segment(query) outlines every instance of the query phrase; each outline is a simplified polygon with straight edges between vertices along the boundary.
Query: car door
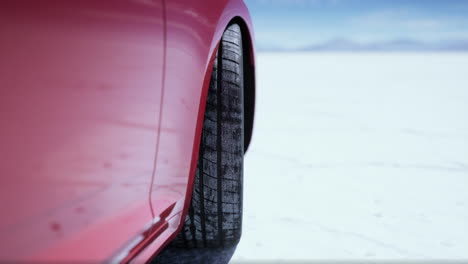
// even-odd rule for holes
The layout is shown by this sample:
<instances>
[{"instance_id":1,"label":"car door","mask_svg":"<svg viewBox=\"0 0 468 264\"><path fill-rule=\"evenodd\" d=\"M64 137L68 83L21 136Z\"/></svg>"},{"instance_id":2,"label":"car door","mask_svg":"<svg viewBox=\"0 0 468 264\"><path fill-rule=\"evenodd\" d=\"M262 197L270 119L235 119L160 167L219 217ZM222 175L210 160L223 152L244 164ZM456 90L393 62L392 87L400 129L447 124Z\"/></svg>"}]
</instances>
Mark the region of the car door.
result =
<instances>
[{"instance_id":1,"label":"car door","mask_svg":"<svg viewBox=\"0 0 468 264\"><path fill-rule=\"evenodd\" d=\"M2 216L0 223L0 260L48 261L88 261L103 260L113 256L141 232L153 218L149 203L149 191L153 173L161 100L164 45L164 30L162 0L134 1L127 0L109 1L6 1L1 3L0 14L0 120L1 124L0 135L0 209Z\"/></svg>"}]
</instances>

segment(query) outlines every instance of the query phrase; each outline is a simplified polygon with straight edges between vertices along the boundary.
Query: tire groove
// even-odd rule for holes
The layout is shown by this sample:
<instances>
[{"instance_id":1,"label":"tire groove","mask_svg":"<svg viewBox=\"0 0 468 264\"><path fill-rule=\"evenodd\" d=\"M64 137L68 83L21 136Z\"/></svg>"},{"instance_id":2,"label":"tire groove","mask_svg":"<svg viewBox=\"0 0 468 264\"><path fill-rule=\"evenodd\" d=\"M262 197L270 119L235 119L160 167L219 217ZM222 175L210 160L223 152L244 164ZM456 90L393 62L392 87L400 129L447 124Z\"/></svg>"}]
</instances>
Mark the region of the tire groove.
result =
<instances>
[{"instance_id":1,"label":"tire groove","mask_svg":"<svg viewBox=\"0 0 468 264\"><path fill-rule=\"evenodd\" d=\"M188 247L188 241L185 229L183 228L181 232L182 234L182 240L185 247Z\"/></svg>"},{"instance_id":2,"label":"tire groove","mask_svg":"<svg viewBox=\"0 0 468 264\"><path fill-rule=\"evenodd\" d=\"M202 133L201 139L199 157L199 164L200 162L199 171L199 180L200 196L201 226L201 231L203 244L206 248L206 231L205 214L204 193L204 168L203 163L204 159L202 158L204 155L204 149L205 147L203 143L204 143L204 136Z\"/></svg>"},{"instance_id":3,"label":"tire groove","mask_svg":"<svg viewBox=\"0 0 468 264\"><path fill-rule=\"evenodd\" d=\"M189 227L192 236L192 240L194 244L195 247L197 247L197 243L195 234L196 230L194 222L194 210L192 206L190 206L189 211L190 225L190 229Z\"/></svg>"},{"instance_id":4,"label":"tire groove","mask_svg":"<svg viewBox=\"0 0 468 264\"><path fill-rule=\"evenodd\" d=\"M222 70L233 74L236 75L237 78L240 74L237 72L227 69L222 69ZM226 81L225 79L224 81Z\"/></svg>"},{"instance_id":5,"label":"tire groove","mask_svg":"<svg viewBox=\"0 0 468 264\"><path fill-rule=\"evenodd\" d=\"M238 48L241 46L237 43L232 41L227 40L223 40L226 42L230 44L234 45Z\"/></svg>"},{"instance_id":6,"label":"tire groove","mask_svg":"<svg viewBox=\"0 0 468 264\"><path fill-rule=\"evenodd\" d=\"M223 69L223 62L222 64L223 56L223 40L221 40L221 47L218 51L218 63L217 81L216 85L217 91L216 90L218 104L217 113L217 148L218 151L217 156L217 177L218 175L217 184L217 200L218 222L218 239L219 245L224 246L223 239L223 229L222 222L223 224L222 199L222 180L221 182L222 174L222 152L221 154L222 146L222 102L222 85L221 87L223 76L222 77Z\"/></svg>"}]
</instances>

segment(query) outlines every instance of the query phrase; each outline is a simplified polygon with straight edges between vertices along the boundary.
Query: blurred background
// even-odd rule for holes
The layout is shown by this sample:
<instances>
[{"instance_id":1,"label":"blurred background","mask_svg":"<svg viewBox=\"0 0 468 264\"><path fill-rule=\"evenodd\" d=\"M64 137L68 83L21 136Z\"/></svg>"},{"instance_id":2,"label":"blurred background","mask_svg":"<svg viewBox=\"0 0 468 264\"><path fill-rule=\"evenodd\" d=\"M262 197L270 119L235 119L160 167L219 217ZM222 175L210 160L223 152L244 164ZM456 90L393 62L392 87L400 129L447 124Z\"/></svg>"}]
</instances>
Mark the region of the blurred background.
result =
<instances>
[{"instance_id":1,"label":"blurred background","mask_svg":"<svg viewBox=\"0 0 468 264\"><path fill-rule=\"evenodd\" d=\"M371 0L245 0L251 12L255 30L257 49L257 107L253 142L246 157L245 166L244 223L243 237L232 259L232 263L261 262L384 260L389 261L433 260L438 263L453 261L468 261L468 1L460 0Z\"/></svg>"},{"instance_id":2,"label":"blurred background","mask_svg":"<svg viewBox=\"0 0 468 264\"><path fill-rule=\"evenodd\" d=\"M464 0L326 0L245 0L251 12L254 23L257 48L259 52L266 51L468 51L468 2Z\"/></svg>"}]
</instances>

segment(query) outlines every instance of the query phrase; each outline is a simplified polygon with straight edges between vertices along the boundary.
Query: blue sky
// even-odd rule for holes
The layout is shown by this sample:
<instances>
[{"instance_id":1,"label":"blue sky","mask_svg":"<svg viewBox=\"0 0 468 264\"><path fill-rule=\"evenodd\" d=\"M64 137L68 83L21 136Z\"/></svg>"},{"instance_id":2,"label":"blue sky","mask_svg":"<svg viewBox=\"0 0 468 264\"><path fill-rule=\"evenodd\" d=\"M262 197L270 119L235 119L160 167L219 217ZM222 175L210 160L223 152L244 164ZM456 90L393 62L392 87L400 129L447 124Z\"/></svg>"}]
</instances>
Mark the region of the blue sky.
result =
<instances>
[{"instance_id":1,"label":"blue sky","mask_svg":"<svg viewBox=\"0 0 468 264\"><path fill-rule=\"evenodd\" d=\"M245 0L253 19L257 44L258 49L295 49L339 39L344 39L362 44L400 40L414 40L427 43L448 42L457 42L468 43L468 0Z\"/></svg>"}]
</instances>

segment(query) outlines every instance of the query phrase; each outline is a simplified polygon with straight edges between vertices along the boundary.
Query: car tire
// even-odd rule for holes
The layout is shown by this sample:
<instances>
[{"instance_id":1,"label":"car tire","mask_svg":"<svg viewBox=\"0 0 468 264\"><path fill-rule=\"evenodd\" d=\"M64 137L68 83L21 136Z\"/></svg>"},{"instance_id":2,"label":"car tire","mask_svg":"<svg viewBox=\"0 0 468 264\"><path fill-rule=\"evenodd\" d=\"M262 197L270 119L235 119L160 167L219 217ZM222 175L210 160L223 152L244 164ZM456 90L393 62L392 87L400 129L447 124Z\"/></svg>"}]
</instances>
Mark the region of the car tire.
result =
<instances>
[{"instance_id":1,"label":"car tire","mask_svg":"<svg viewBox=\"0 0 468 264\"><path fill-rule=\"evenodd\" d=\"M197 166L190 208L181 231L172 243L172 246L188 248L212 248L233 246L239 242L241 236L242 218L243 170L244 145L243 68L243 58L242 37L239 25L233 23L225 31L219 46L214 64L207 98Z\"/></svg>"}]
</instances>

